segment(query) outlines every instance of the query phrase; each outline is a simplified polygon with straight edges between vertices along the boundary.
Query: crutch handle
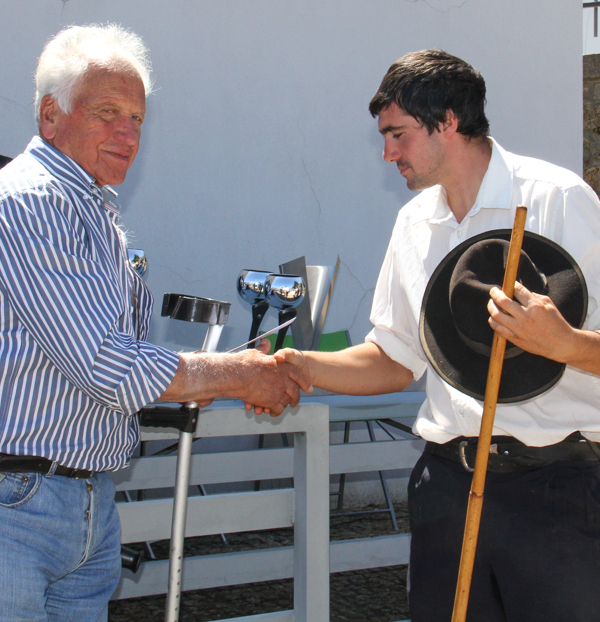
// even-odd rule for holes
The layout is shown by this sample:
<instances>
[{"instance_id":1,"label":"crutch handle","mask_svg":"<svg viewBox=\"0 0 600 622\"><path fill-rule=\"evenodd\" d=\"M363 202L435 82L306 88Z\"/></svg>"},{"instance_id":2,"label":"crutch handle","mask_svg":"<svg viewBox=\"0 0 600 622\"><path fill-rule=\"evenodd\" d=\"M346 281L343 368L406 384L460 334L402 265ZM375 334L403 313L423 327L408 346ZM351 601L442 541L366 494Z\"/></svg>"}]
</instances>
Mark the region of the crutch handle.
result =
<instances>
[{"instance_id":1,"label":"crutch handle","mask_svg":"<svg viewBox=\"0 0 600 622\"><path fill-rule=\"evenodd\" d=\"M161 406L149 407L143 408L140 412L140 424L147 427L174 428L182 432L195 433L198 421L199 411L200 410L197 404L193 408L183 404L180 408Z\"/></svg>"},{"instance_id":2,"label":"crutch handle","mask_svg":"<svg viewBox=\"0 0 600 622\"><path fill-rule=\"evenodd\" d=\"M121 567L127 569L134 573L138 571L142 560L144 556L143 552L134 550L126 546L121 545Z\"/></svg>"}]
</instances>

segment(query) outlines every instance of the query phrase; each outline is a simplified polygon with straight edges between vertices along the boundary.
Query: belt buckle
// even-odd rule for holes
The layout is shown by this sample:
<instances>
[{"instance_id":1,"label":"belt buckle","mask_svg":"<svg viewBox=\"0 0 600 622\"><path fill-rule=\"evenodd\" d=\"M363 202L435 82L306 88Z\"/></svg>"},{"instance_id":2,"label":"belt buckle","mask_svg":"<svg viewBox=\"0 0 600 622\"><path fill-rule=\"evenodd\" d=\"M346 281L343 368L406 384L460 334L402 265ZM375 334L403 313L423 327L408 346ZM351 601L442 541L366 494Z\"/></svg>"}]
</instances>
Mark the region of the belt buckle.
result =
<instances>
[{"instance_id":1,"label":"belt buckle","mask_svg":"<svg viewBox=\"0 0 600 622\"><path fill-rule=\"evenodd\" d=\"M468 444L468 440L462 440L459 445L459 455L461 463L463 467L467 472L472 473L474 472L474 468L470 467L467 462L465 450Z\"/></svg>"},{"instance_id":2,"label":"belt buckle","mask_svg":"<svg viewBox=\"0 0 600 622\"><path fill-rule=\"evenodd\" d=\"M460 461L464 469L469 473L473 473L475 469L469 466L466 456L466 448L469 442L470 441L464 440L459 443L459 453ZM490 454L498 454L498 444L493 442L490 446Z\"/></svg>"}]
</instances>

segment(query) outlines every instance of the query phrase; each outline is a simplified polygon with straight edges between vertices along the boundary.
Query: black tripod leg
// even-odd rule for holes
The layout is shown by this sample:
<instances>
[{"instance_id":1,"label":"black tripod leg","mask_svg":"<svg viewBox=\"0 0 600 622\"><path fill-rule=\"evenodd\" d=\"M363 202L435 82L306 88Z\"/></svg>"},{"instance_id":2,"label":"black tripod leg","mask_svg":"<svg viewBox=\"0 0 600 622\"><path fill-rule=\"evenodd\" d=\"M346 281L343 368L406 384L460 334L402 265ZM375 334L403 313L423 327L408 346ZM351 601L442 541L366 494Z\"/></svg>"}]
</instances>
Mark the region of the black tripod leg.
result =
<instances>
[{"instance_id":1,"label":"black tripod leg","mask_svg":"<svg viewBox=\"0 0 600 622\"><path fill-rule=\"evenodd\" d=\"M265 301L260 301L262 302L257 302L252 305L252 323L249 338L249 342L257 337L259 328L262 321L265 315L269 308L269 303ZM256 348L256 342L254 342L250 344L249 343L248 348Z\"/></svg>"}]
</instances>

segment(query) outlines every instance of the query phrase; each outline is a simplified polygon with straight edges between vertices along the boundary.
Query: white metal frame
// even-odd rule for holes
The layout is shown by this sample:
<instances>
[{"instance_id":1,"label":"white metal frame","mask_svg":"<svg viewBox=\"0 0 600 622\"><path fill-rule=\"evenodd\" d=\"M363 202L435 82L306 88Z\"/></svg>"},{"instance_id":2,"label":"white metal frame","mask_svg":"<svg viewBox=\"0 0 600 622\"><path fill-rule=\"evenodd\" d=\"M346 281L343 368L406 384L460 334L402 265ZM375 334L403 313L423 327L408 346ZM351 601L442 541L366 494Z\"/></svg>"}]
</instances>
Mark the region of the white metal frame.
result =
<instances>
[{"instance_id":1,"label":"white metal frame","mask_svg":"<svg viewBox=\"0 0 600 622\"><path fill-rule=\"evenodd\" d=\"M256 559L243 554L201 556L184 560L183 590L209 587L202 579L208 575L221 575L221 585L273 579L272 573L281 574L282 559L286 575L294 577L294 610L241 618L235 621L324 622L329 620L329 418L327 405L313 404L290 409L280 417L256 416L242 408L201 411L196 437L210 437L294 433L294 448L288 448L287 461L291 458L293 469L286 469L294 480L294 489L204 496L189 498L186 525L186 537L294 526L294 547L273 556L276 560L269 566L262 558L257 568ZM118 504L124 542L148 541L169 538L173 499L161 499ZM120 491L173 486L176 458L172 456L135 459L130 469L116 473L114 479ZM124 598L166 592L168 563L164 561L144 562L136 575L125 570L114 598ZM228 475L226 481L245 481L247 476L231 480L232 470L239 471L235 451L222 454L193 455L189 484L210 482L223 477L222 467ZM178 439L179 433L145 429L142 440ZM239 562L246 557L255 571L252 579L248 577L248 564Z\"/></svg>"},{"instance_id":2,"label":"white metal frame","mask_svg":"<svg viewBox=\"0 0 600 622\"><path fill-rule=\"evenodd\" d=\"M196 436L232 436L290 432L296 434L296 448L304 452L302 439L298 438L301 427L326 413L316 436L322 441L321 450L326 449L329 441L329 422L415 416L424 398L424 392L405 392L397 394L364 398L337 395L303 398L301 406L294 410L288 409L281 418L257 417L239 407L239 402L216 402L213 410L202 411ZM299 496L286 489L280 490L189 498L187 535L203 535L287 526L303 498L310 498L309 490ZM292 547L277 548L189 557L185 558L183 584L184 591L295 577L299 574L294 568L297 551ZM301 483L296 473L305 467L295 464L295 447L289 447L192 455L189 485L293 478L299 492ZM416 439L332 445L329 449L329 470L331 474L410 469L421 454L424 443ZM388 536L341 541L321 546L322 560L331 573L409 563L410 534L395 534ZM122 541L126 543L169 538L170 504L166 500L119 504L123 525ZM134 458L130 467L113 475L118 491L173 487L176 456ZM125 569L114 599L166 593L168 561L145 562L137 575ZM235 622L289 621L302 619L294 611L235 619ZM177 440L178 433L145 429L142 436L143 440ZM319 488L326 510L328 526L329 498L329 477L321 472L321 483L327 492ZM315 616L303 619L318 622L327 618ZM239 503L248 509L241 512L235 510ZM301 589L303 582L295 581L295 589ZM328 531L320 537L328 542ZM299 571L307 568L306 558ZM311 565L311 575L318 568ZM302 597L295 596L296 606Z\"/></svg>"}]
</instances>

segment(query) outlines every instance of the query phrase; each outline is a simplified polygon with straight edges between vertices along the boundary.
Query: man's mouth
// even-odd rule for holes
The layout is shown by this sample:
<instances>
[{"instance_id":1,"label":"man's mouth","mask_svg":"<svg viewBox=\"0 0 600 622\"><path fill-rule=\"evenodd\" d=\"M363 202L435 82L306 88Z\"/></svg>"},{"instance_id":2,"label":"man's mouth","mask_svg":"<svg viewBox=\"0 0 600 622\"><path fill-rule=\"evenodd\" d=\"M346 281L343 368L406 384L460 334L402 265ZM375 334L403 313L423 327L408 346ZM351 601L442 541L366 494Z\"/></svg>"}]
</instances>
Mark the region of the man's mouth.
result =
<instances>
[{"instance_id":1,"label":"man's mouth","mask_svg":"<svg viewBox=\"0 0 600 622\"><path fill-rule=\"evenodd\" d=\"M105 151L105 153L125 163L130 161L131 157L129 153L122 153L110 151Z\"/></svg>"}]
</instances>

